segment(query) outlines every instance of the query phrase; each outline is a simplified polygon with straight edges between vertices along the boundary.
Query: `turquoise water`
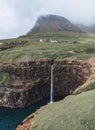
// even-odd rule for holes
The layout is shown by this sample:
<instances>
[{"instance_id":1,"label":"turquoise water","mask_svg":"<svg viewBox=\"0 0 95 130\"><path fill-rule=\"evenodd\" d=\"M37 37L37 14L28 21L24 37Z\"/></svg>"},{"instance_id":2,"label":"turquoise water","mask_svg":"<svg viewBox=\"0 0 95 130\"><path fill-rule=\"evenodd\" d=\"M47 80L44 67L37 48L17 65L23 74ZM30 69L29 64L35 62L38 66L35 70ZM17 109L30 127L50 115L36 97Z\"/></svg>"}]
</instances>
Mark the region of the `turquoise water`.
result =
<instances>
[{"instance_id":1,"label":"turquoise water","mask_svg":"<svg viewBox=\"0 0 95 130\"><path fill-rule=\"evenodd\" d=\"M15 130L15 129L17 126L19 124L23 121L21 120L25 120L23 119L27 117L27 116L35 111L39 108L47 103L47 101L41 101L39 102L38 102L34 104L29 107L20 109L12 109L4 108L0 108L0 130Z\"/></svg>"}]
</instances>

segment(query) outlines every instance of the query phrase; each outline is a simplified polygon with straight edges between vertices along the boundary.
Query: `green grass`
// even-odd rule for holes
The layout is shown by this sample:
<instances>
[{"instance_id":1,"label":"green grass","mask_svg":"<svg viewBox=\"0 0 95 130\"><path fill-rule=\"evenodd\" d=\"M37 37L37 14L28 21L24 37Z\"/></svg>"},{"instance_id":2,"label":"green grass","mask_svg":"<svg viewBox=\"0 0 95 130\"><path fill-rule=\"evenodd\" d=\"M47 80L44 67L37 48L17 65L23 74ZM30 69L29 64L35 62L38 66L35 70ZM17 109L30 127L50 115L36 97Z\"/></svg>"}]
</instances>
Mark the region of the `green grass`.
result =
<instances>
[{"instance_id":1,"label":"green grass","mask_svg":"<svg viewBox=\"0 0 95 130\"><path fill-rule=\"evenodd\" d=\"M94 89L95 89L95 81L93 82L92 82L86 86L84 86L84 87L79 89L79 90L74 93L74 94L78 94L82 92L88 91Z\"/></svg>"},{"instance_id":2,"label":"green grass","mask_svg":"<svg viewBox=\"0 0 95 130\"><path fill-rule=\"evenodd\" d=\"M9 60L14 61L18 61L22 60L23 61L27 59L29 60L33 60L46 58L51 59L62 59L70 57L76 58L75 57L78 59L85 59L95 56L94 49L92 48L95 48L95 44L53 44L45 43L41 43L35 44L31 43L26 46L18 47L17 47L3 51L0 52L0 60L2 61L6 61L4 60L8 61ZM74 53L69 53L69 51L71 51L74 50ZM92 52L90 51L93 50Z\"/></svg>"},{"instance_id":3,"label":"green grass","mask_svg":"<svg viewBox=\"0 0 95 130\"><path fill-rule=\"evenodd\" d=\"M39 111L35 119L34 120L33 130L95 130L95 90L90 90L92 91L85 92L78 95L70 96L66 97L65 99L56 103L42 107Z\"/></svg>"},{"instance_id":4,"label":"green grass","mask_svg":"<svg viewBox=\"0 0 95 130\"><path fill-rule=\"evenodd\" d=\"M60 34L45 35L47 34L41 35L35 35L31 37L26 37L14 39L0 41L2 42L13 41L13 40L16 41L16 40L18 41L22 40L27 41L27 44L19 46L2 51L0 51L0 61L13 62L25 61L41 59L46 59L44 58L51 59L62 59L70 57L79 59L83 60L88 58L93 57L95 56L95 38L89 35L84 34L70 33L65 33L63 34L58 35ZM61 45L60 43L46 43L48 42L39 43L39 39L42 38L50 38L58 40L60 40L62 41ZM68 44L64 43L64 41L68 41ZM69 51L72 51L73 49L74 53L70 53ZM76 41L79 43L74 43Z\"/></svg>"}]
</instances>

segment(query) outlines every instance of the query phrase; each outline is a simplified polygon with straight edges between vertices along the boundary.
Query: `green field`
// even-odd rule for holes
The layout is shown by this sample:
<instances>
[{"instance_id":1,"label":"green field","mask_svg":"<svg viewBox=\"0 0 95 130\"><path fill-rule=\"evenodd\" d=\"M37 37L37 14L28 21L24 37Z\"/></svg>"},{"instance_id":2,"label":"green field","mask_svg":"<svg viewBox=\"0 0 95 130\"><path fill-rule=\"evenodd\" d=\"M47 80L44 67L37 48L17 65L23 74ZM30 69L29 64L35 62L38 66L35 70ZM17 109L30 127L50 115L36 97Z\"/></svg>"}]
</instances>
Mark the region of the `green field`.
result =
<instances>
[{"instance_id":1,"label":"green field","mask_svg":"<svg viewBox=\"0 0 95 130\"><path fill-rule=\"evenodd\" d=\"M22 40L27 41L27 43L23 45L13 47L13 48L8 49L1 51L0 52L0 61L12 62L27 61L31 60L46 59L59 59L70 58L68 57L84 60L88 58L93 57L95 56L95 37L92 35L85 34L73 33L65 33L63 34L55 34L49 35L43 34L45 35L36 35L29 37L23 37L25 36L16 39L12 39L0 41L1 42L5 43L8 42L16 41L20 41ZM41 39L46 39L44 40L51 39L61 41L61 43L52 43L45 41L41 43L38 41Z\"/></svg>"}]
</instances>

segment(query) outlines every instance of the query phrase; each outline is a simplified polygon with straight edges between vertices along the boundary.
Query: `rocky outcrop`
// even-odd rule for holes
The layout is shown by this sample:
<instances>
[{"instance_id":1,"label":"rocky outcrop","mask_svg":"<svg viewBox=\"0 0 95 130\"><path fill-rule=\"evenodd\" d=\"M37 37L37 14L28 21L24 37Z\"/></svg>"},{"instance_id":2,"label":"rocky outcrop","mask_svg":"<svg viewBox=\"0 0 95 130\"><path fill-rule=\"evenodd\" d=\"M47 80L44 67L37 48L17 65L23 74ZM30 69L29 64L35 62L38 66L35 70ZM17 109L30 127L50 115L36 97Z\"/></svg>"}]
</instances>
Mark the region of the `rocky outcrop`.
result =
<instances>
[{"instance_id":1,"label":"rocky outcrop","mask_svg":"<svg viewBox=\"0 0 95 130\"><path fill-rule=\"evenodd\" d=\"M78 86L83 84L87 80L91 73L90 69L91 67L91 65L87 63L83 63L79 61L69 60L58 61L40 60L41 61L37 61L23 62L11 64L5 63L2 64L0 70L1 74L3 73L4 77L3 75L2 81L0 81L0 106L15 108L18 107L24 107L29 105L39 100L41 100L45 98L48 98L49 100L50 92L50 78L51 64L54 64L54 95L55 99L62 98L63 98L67 95L72 94L73 92ZM9 82L5 83L6 78L8 78ZM7 77L4 73L9 75L9 77Z\"/></svg>"},{"instance_id":2,"label":"rocky outcrop","mask_svg":"<svg viewBox=\"0 0 95 130\"><path fill-rule=\"evenodd\" d=\"M0 43L0 51L1 51L12 48L14 47L23 45L27 43L27 41L19 40L21 41L13 41L4 43Z\"/></svg>"},{"instance_id":3,"label":"rocky outcrop","mask_svg":"<svg viewBox=\"0 0 95 130\"><path fill-rule=\"evenodd\" d=\"M36 116L37 112L33 114L32 114L25 119L22 123L22 125L17 125L19 126L15 129L18 130L32 130L32 126L34 123L34 121L33 121Z\"/></svg>"},{"instance_id":4,"label":"rocky outcrop","mask_svg":"<svg viewBox=\"0 0 95 130\"><path fill-rule=\"evenodd\" d=\"M45 90L46 85L45 87L41 86L33 86L32 88L30 87L22 87L21 89L21 86L15 87L16 86L12 86L12 88L8 88L8 86L5 87L5 86L1 87L0 88L0 106L8 107L13 108L22 108L30 105L35 102L46 98L49 94L49 88L46 88ZM47 93L48 91L48 95Z\"/></svg>"}]
</instances>

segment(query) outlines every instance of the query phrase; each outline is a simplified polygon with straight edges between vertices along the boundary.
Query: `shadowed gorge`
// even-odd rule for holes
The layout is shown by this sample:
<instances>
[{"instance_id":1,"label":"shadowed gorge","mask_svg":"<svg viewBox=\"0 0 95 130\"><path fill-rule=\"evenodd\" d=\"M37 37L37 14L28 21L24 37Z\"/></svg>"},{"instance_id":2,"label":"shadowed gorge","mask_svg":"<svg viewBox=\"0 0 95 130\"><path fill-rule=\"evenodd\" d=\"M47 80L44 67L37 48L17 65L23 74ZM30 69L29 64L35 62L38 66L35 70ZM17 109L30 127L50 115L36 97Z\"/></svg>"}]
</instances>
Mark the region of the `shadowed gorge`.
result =
<instances>
[{"instance_id":1,"label":"shadowed gorge","mask_svg":"<svg viewBox=\"0 0 95 130\"><path fill-rule=\"evenodd\" d=\"M0 90L1 88L0 95L0 105L2 106L15 108L18 107L24 107L29 105L34 102L47 98L49 99L50 93L50 81L51 65L51 61L48 60L44 61L46 60L42 61L24 62L18 64L14 63L15 64L3 64L3 66L1 66L0 72L2 73L2 80L0 83ZM58 61L55 60L53 63L54 67L53 78L54 76L54 95L55 99L63 98L68 95L72 94L75 89L80 85L84 84L85 82L89 77L91 73L90 68L91 68L90 64L72 60L68 60ZM4 73L6 74L3 75L3 72Z\"/></svg>"}]
</instances>

